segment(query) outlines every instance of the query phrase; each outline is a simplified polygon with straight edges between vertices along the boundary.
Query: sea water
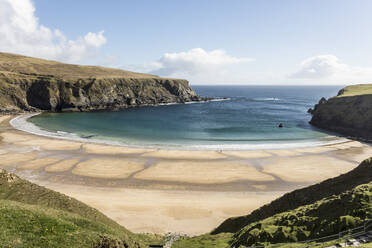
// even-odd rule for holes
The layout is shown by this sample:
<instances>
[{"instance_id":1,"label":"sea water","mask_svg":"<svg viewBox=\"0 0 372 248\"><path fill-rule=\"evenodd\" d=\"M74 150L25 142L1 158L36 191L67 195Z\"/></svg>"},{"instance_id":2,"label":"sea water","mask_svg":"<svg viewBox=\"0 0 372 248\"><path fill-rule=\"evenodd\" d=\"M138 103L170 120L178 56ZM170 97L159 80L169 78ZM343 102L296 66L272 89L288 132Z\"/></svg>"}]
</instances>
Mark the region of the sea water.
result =
<instances>
[{"instance_id":1,"label":"sea water","mask_svg":"<svg viewBox=\"0 0 372 248\"><path fill-rule=\"evenodd\" d=\"M342 86L193 86L194 90L201 96L220 99L227 98L223 100L196 103L138 107L114 111L59 113L48 113L31 117L27 120L44 132L59 136L99 141L118 144L137 146L202 149L249 149L280 148L319 145L336 141L340 139L329 132L315 128L308 123L312 116L306 111L315 105L321 97L330 97L335 95ZM278 127L279 123L283 123L283 128Z\"/></svg>"}]
</instances>

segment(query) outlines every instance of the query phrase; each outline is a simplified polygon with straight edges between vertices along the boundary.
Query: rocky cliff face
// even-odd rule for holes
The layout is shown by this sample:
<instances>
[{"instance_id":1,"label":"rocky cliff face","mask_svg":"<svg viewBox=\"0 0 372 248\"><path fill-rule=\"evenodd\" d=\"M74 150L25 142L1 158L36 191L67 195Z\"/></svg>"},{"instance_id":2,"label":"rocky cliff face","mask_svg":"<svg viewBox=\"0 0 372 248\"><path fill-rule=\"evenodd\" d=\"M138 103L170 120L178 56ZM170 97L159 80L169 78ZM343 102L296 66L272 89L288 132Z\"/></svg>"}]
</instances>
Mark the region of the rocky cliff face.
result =
<instances>
[{"instance_id":1,"label":"rocky cliff face","mask_svg":"<svg viewBox=\"0 0 372 248\"><path fill-rule=\"evenodd\" d=\"M153 75L136 73L101 67L83 66L64 64L56 62L15 55L0 53L0 111L26 111L35 110L58 111L73 111L110 110L135 106L164 103L198 101L203 100L189 86L187 80L161 78Z\"/></svg>"},{"instance_id":2,"label":"rocky cliff face","mask_svg":"<svg viewBox=\"0 0 372 248\"><path fill-rule=\"evenodd\" d=\"M311 124L324 129L337 132L349 136L359 138L370 141L372 140L372 92L370 92L372 85L358 85L354 86L350 86L340 90L338 96L327 100L323 98L318 103L313 109L308 111L312 114Z\"/></svg>"}]
</instances>

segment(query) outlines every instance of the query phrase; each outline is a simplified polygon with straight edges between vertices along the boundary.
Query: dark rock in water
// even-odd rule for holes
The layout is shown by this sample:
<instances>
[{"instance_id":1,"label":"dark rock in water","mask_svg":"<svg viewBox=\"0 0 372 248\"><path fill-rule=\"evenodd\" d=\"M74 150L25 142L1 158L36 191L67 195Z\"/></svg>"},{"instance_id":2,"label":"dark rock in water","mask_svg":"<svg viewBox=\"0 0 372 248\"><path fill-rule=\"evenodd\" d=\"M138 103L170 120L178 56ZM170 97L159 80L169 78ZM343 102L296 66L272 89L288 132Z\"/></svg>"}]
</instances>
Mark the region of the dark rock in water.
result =
<instances>
[{"instance_id":1,"label":"dark rock in water","mask_svg":"<svg viewBox=\"0 0 372 248\"><path fill-rule=\"evenodd\" d=\"M123 108L146 105L153 105L163 103L181 103L206 100L195 93L186 80L162 78L154 75L137 73L122 70L100 67L71 65L12 54L0 53L0 112L7 111L13 112L34 110L55 111L79 111L112 110Z\"/></svg>"},{"instance_id":2,"label":"dark rock in water","mask_svg":"<svg viewBox=\"0 0 372 248\"><path fill-rule=\"evenodd\" d=\"M283 124L281 122L278 126L279 128L283 128Z\"/></svg>"},{"instance_id":3,"label":"dark rock in water","mask_svg":"<svg viewBox=\"0 0 372 248\"><path fill-rule=\"evenodd\" d=\"M308 113L312 114L314 110L311 108L310 107L307 111L307 113Z\"/></svg>"}]
</instances>

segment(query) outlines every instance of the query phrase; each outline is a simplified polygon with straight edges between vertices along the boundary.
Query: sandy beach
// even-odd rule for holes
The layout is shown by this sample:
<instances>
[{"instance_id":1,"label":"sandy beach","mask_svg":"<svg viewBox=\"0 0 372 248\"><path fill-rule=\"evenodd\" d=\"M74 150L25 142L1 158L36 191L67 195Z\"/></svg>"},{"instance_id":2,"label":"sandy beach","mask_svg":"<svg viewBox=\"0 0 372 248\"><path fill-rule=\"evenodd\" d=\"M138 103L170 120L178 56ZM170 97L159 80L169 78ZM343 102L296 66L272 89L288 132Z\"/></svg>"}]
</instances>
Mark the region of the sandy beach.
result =
<instances>
[{"instance_id":1,"label":"sandy beach","mask_svg":"<svg viewBox=\"0 0 372 248\"><path fill-rule=\"evenodd\" d=\"M134 232L154 232L158 233L179 232L194 235L209 232L227 217L244 215L291 190L318 182L352 170L363 160L372 156L372 146L351 140L336 144L313 147L278 150L223 151L202 151L130 148L57 139L39 136L14 129L8 123L15 116L0 116L0 167L38 184L76 198L96 208Z\"/></svg>"}]
</instances>

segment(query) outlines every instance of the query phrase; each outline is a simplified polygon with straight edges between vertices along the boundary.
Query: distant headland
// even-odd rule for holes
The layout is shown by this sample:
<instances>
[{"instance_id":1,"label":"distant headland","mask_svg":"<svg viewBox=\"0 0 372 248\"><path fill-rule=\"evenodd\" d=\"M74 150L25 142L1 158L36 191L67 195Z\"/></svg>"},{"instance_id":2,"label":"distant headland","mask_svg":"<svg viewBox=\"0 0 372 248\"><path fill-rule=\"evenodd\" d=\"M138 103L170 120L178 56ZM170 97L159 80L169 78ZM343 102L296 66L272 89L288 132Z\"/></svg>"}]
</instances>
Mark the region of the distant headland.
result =
<instances>
[{"instance_id":1,"label":"distant headland","mask_svg":"<svg viewBox=\"0 0 372 248\"><path fill-rule=\"evenodd\" d=\"M114 110L128 107L166 103L182 103L186 102L208 100L198 96L190 86L187 80L178 79L162 78L154 75L138 73L117 69L94 66L86 66L66 64L53 61L0 52L0 112L38 111L81 111L104 110Z\"/></svg>"}]
</instances>

